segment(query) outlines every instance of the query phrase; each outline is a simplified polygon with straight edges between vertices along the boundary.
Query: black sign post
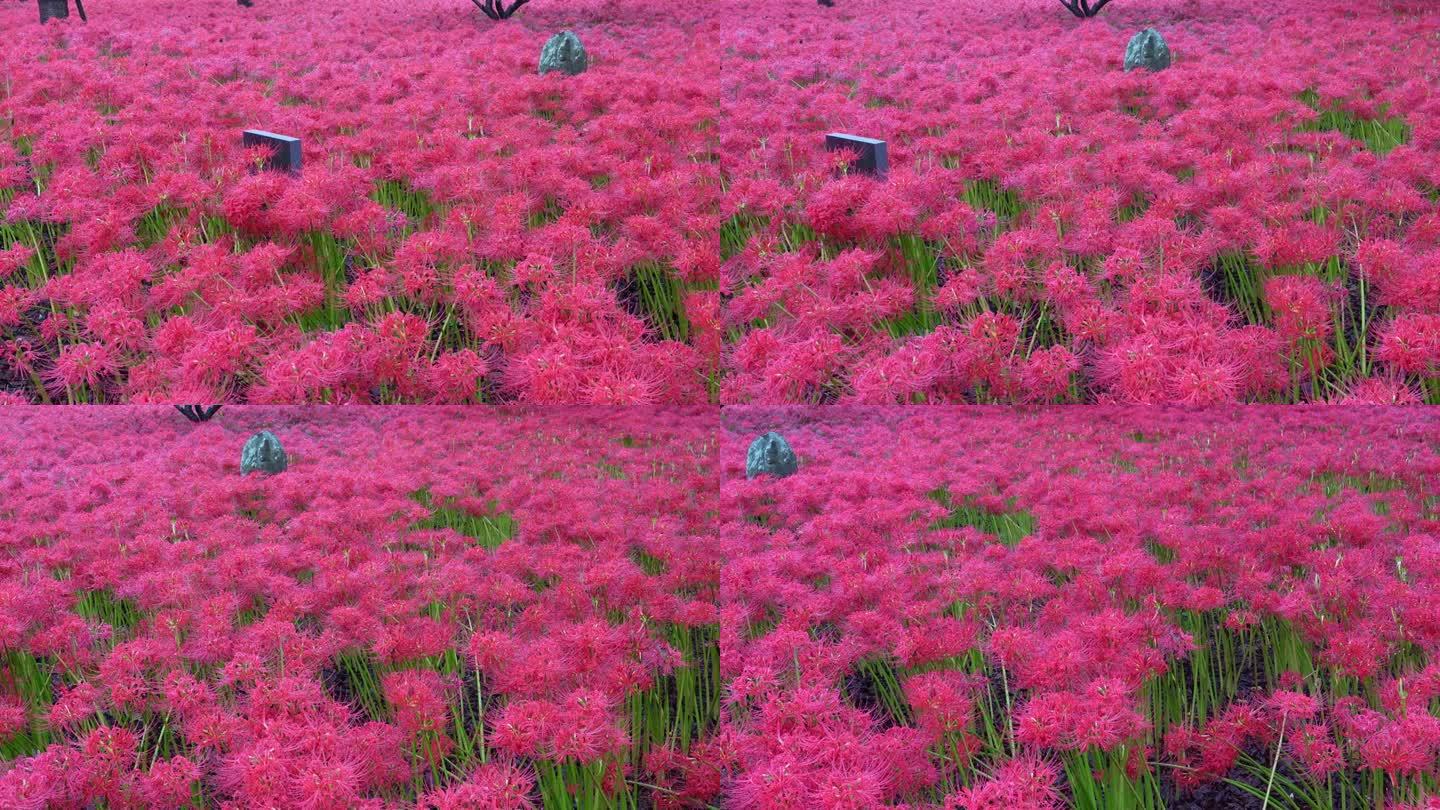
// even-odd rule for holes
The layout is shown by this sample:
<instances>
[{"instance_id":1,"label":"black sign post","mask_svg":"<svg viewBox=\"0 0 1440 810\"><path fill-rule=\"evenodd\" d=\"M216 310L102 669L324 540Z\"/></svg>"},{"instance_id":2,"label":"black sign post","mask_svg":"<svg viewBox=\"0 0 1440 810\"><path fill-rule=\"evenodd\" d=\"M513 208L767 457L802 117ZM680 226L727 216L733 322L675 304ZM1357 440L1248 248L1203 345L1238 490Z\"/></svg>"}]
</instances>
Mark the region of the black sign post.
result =
<instances>
[{"instance_id":1,"label":"black sign post","mask_svg":"<svg viewBox=\"0 0 1440 810\"><path fill-rule=\"evenodd\" d=\"M829 151L844 149L859 152L859 161L852 166L855 171L884 179L888 173L888 151L886 141L841 133L831 133L826 135L826 146Z\"/></svg>"},{"instance_id":2,"label":"black sign post","mask_svg":"<svg viewBox=\"0 0 1440 810\"><path fill-rule=\"evenodd\" d=\"M301 149L301 141L297 138L259 130L246 130L243 134L243 143L245 147L266 146L272 148L273 154L267 164L267 168L295 173L300 171L302 162Z\"/></svg>"}]
</instances>

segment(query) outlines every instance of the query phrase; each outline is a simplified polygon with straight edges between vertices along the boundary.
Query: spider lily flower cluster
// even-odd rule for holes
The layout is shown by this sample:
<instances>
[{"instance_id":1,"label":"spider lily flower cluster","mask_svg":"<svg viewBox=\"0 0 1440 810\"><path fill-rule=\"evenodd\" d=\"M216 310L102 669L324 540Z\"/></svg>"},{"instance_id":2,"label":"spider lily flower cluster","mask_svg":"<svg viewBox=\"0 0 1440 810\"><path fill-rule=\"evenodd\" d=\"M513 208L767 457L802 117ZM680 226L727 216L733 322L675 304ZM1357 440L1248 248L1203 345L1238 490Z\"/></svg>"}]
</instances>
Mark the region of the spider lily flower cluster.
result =
<instances>
[{"instance_id":1,"label":"spider lily flower cluster","mask_svg":"<svg viewBox=\"0 0 1440 810\"><path fill-rule=\"evenodd\" d=\"M1439 51L1440 7L1418 3L1298 4L1224 0L1199 6L1164 0L1109 5L1102 20L1078 24L1052 2L995 2L960 13L940 0L908 2L903 13L878 0L853 0L844 17L796 15L788 3L761 4L734 21L721 76L726 403L1027 403L1440 402L1440 104L1429 69ZM1125 44L1135 30L1157 25L1176 51L1176 65L1160 73L1122 71ZM826 132L854 132L888 141L891 171L884 182L854 170L858 156L825 150Z\"/></svg>"},{"instance_id":2,"label":"spider lily flower cluster","mask_svg":"<svg viewBox=\"0 0 1440 810\"><path fill-rule=\"evenodd\" d=\"M0 392L7 402L221 401L294 402L1160 403L1305 402L1440 403L1440 190L1437 100L1425 78L1440 14L1431 4L1367 2L1316 7L1228 0L1196 9L1174 0L1107 8L1103 23L1076 23L1058 4L1015 0L956 15L940 0L917 0L904 15L878 0L853 0L839 17L772 2L737 13L727 2L678 7L653 0L526 7L525 26L479 27L454 13L414 30L412 6L363 5L334 16L314 6L284 17L213 8L183 42L161 24L163 0L142 0L92 23L37 28L18 4L0 9L4 21L26 31L0 59L8 80L0 92ZM549 30L579 26L598 65L582 76L535 76L535 55ZM256 127L297 135L307 146L302 175L257 171L268 155L243 147L238 133ZM1178 54L1171 70L1127 73L1119 67L1130 32L1158 24ZM824 147L832 131L884 139L892 168L883 180L856 172L858 156ZM407 48L376 48L396 28L410 31Z\"/></svg>"},{"instance_id":3,"label":"spider lily flower cluster","mask_svg":"<svg viewBox=\"0 0 1440 810\"><path fill-rule=\"evenodd\" d=\"M1440 578L1439 416L1408 408L1140 409L735 408L715 410L386 408L296 409L235 406L193 423L168 408L3 409L0 532L0 806L242 806L623 809L945 808L1169 808L1201 791L1241 806L1274 790L1280 807L1420 807L1437 796L1435 581ZM784 434L799 460L794 475L745 477L745 448L767 430ZM283 436L290 463L279 473L242 475L238 447L262 427Z\"/></svg>"},{"instance_id":4,"label":"spider lily flower cluster","mask_svg":"<svg viewBox=\"0 0 1440 810\"><path fill-rule=\"evenodd\" d=\"M378 3L255 14L218 6L188 9L184 33L170 26L175 10L161 0L115 7L89 24L36 26L33 7L0 7L0 28L12 33L0 62L0 402L26 402L695 403L715 398L719 351L716 130L718 61L711 50L689 47L697 21L674 18L668 3L635 3L623 24L602 25L599 11L587 11L586 38L604 62L582 77L536 76L535 57L545 36L513 26L478 27L466 14L430 11L417 30L414 6ZM262 170L271 154L242 144L242 131L258 128L300 137L305 145L304 170L295 176ZM384 46L398 29L408 32L405 48ZM543 25L545 8L526 18Z\"/></svg>"},{"instance_id":5,"label":"spider lily flower cluster","mask_svg":"<svg viewBox=\"0 0 1440 810\"><path fill-rule=\"evenodd\" d=\"M275 409L236 405L206 423L190 423L168 408L0 409L0 546L0 755L0 807L208 807L601 809L704 806L720 788L711 750L719 717L718 550L712 540L717 495L714 412L550 409L543 412L431 408ZM292 461L284 473L240 475L239 447L261 427L282 434Z\"/></svg>"},{"instance_id":6,"label":"spider lily flower cluster","mask_svg":"<svg viewBox=\"0 0 1440 810\"><path fill-rule=\"evenodd\" d=\"M182 31L171 0L136 0L88 24L35 25L25 4L2 5L0 121L0 807L655 810L1160 810L1193 801L1288 810L1440 808L1440 418L1422 409L1365 406L1440 404L1440 6L1404 0L1347 3L1158 0L1108 5L1103 21L1074 23L1107 1L1006 0L956 15L951 1L746 4L616 0L474 0L503 27L409 3L190 8ZM534 56L555 30L583 33L587 70L539 73ZM1123 70L1125 42L1153 25L1175 50L1162 72ZM254 128L302 140L303 169L273 172L273 153L241 139ZM241 445L262 429L274 463L241 462ZM61 415L30 403L123 403ZM318 402L415 408L281 408Z\"/></svg>"},{"instance_id":7,"label":"spider lily flower cluster","mask_svg":"<svg viewBox=\"0 0 1440 810\"><path fill-rule=\"evenodd\" d=\"M720 595L730 805L735 808L1069 808L1260 807L1309 808L1431 808L1439 795L1435 603L1440 543L1438 416L1407 409L1312 407L1202 411L1120 408L845 409L729 408L722 447L725 565ZM772 428L786 435L802 460L796 476L744 478L743 451L755 434Z\"/></svg>"}]
</instances>

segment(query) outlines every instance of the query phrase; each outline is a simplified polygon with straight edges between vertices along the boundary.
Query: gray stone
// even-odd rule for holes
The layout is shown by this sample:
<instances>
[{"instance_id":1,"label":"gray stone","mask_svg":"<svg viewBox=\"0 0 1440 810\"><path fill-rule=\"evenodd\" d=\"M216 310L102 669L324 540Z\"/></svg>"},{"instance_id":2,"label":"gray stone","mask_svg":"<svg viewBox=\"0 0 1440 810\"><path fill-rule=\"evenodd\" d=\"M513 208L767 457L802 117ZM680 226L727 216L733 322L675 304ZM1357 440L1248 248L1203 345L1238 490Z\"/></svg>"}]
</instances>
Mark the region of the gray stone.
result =
<instances>
[{"instance_id":1,"label":"gray stone","mask_svg":"<svg viewBox=\"0 0 1440 810\"><path fill-rule=\"evenodd\" d=\"M763 474L767 474L782 478L794 474L798 468L798 459L786 440L776 432L770 432L754 440L748 449L746 463L746 477L750 479Z\"/></svg>"},{"instance_id":2,"label":"gray stone","mask_svg":"<svg viewBox=\"0 0 1440 810\"><path fill-rule=\"evenodd\" d=\"M258 470L273 474L285 471L288 465L288 457L276 436L268 431L263 431L251 437L244 446L241 460L242 474L248 474L253 471Z\"/></svg>"},{"instance_id":3,"label":"gray stone","mask_svg":"<svg viewBox=\"0 0 1440 810\"><path fill-rule=\"evenodd\" d=\"M542 48L539 65L539 73L543 75L552 71L559 71L569 75L577 75L586 71L588 67L588 56L578 37L572 32L567 30L555 35L548 40Z\"/></svg>"},{"instance_id":4,"label":"gray stone","mask_svg":"<svg viewBox=\"0 0 1440 810\"><path fill-rule=\"evenodd\" d=\"M1151 71L1159 71L1171 66L1171 52L1161 34L1153 28L1147 28L1134 36L1127 45L1124 61L1124 70L1128 72L1138 68L1144 68Z\"/></svg>"}]
</instances>

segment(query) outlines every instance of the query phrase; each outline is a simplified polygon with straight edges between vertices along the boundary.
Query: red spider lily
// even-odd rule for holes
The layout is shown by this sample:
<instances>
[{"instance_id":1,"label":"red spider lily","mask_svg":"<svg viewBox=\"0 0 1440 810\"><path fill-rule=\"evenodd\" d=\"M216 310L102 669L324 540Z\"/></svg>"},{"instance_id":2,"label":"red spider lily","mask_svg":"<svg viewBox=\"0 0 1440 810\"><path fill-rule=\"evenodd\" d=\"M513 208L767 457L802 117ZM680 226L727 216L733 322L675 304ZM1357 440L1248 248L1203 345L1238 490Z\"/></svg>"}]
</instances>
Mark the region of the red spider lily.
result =
<instances>
[{"instance_id":1,"label":"red spider lily","mask_svg":"<svg viewBox=\"0 0 1440 810\"><path fill-rule=\"evenodd\" d=\"M736 305L728 322L723 400L729 403L1125 403L1209 404L1385 398L1440 403L1440 379L1415 341L1436 312L1437 187L1434 96L1418 73L1423 53L1350 46L1388 37L1405 40L1411 12L1380 6L1320 8L1273 43L1245 76L1235 76L1227 50L1254 41L1266 24L1295 25L1292 6L1248 3L1195 29L1196 13L1165 2L1163 31L1179 55L1173 69L1143 76L1120 71L1126 36L1157 18L1131 19L1112 29L1078 26L1057 10L1016 1L958 15L938 2L911 3L900 17L878 0L857 0L822 25L794 25L787 4L757 6L732 28L723 73L723 290ZM825 132L873 134L892 145L888 179L835 175L837 154L824 150ZM999 315L1014 320L1016 340L972 359L947 336ZM862 286L827 283L831 264L849 252L871 256ZM1032 38L1025 57L1002 69L995 60L1022 27ZM831 340L820 358L767 348L804 346L820 334ZM1081 17L1104 4L1063 2ZM1434 8L1424 8L1415 22L1440 24Z\"/></svg>"},{"instance_id":2,"label":"red spider lily","mask_svg":"<svg viewBox=\"0 0 1440 810\"><path fill-rule=\"evenodd\" d=\"M524 808L573 790L581 807L660 793L711 803L720 792L719 770L707 748L719 730L717 615L719 552L713 542L715 417L703 410L495 410L486 422L464 408L365 408L311 412L228 405L206 422L189 422L169 407L93 409L88 418L60 418L64 409L20 408L4 412L0 456L36 460L1 474L0 543L26 560L0 573L0 741L13 763L0 777L0 806L76 806L101 798L111 807L180 806L199 794L216 803L326 808L395 806ZM293 461L283 476L239 476L239 445L262 426L280 435ZM374 333L403 348L407 322L394 321ZM41 546L19 538L41 522L49 539ZM130 448L119 457L100 451L113 441Z\"/></svg>"},{"instance_id":3,"label":"red spider lily","mask_svg":"<svg viewBox=\"0 0 1440 810\"><path fill-rule=\"evenodd\" d=\"M1348 407L1231 410L1148 408L956 409L736 407L725 411L723 500L727 540L737 549L722 576L722 662L737 760L727 768L737 807L790 807L823 800L873 806L1058 807L1084 796L1099 805L1162 807L1194 790L1223 791L1223 779L1265 779L1277 756L1287 778L1306 789L1369 773L1355 797L1369 807L1425 796L1439 728L1428 710L1440 684L1424 652L1440 628L1432 600L1440 523L1426 483L1440 468L1432 441L1435 415L1398 408ZM792 477L746 479L740 463L748 441L770 429L784 434L802 461Z\"/></svg>"},{"instance_id":4,"label":"red spider lily","mask_svg":"<svg viewBox=\"0 0 1440 810\"><path fill-rule=\"evenodd\" d=\"M414 53L375 53L370 9L326 21L326 46L315 48L310 13L283 17L224 12L179 50L170 49L154 5L118 9L95 29L55 28L47 35L19 7L0 10L5 30L28 30L4 56L5 75L13 77L0 107L11 137L0 144L0 341L28 340L38 373L0 356L0 374L24 382L31 402L421 402L694 403L714 398L721 339L715 317L719 260L714 240L719 186L714 160L719 50L693 47L709 18L652 2L632 25L605 34L568 17L551 22L579 30L605 63L561 84L534 74L540 43L504 26L482 33L479 51L473 22L455 14L417 40ZM260 124L304 139L305 171L292 175L257 170L255 150L242 147L240 130ZM641 270L658 281L632 314L622 309L619 290ZM382 332L391 317L419 318L401 357ZM554 301L597 310L597 318L559 328ZM115 46L87 37L111 24L139 39ZM506 76L507 92L492 93L473 84L475 75ZM654 58L685 59L686 69L654 72ZM487 5L496 16L509 16L523 1ZM201 345L222 334L241 345ZM548 376L536 367L558 363L564 371ZM412 58L422 55L429 67L417 73ZM32 69L57 59L61 71ZM544 8L528 18L547 24Z\"/></svg>"}]
</instances>

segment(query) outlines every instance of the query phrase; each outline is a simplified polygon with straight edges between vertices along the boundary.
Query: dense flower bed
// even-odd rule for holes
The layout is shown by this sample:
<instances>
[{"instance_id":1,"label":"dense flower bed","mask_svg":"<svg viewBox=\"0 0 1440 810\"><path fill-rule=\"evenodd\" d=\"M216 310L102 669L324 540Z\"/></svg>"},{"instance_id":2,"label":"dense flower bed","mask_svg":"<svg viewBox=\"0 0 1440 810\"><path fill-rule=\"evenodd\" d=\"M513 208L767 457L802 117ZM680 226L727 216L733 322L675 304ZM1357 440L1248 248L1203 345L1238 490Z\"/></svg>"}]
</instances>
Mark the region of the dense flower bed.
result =
<instances>
[{"instance_id":1,"label":"dense flower bed","mask_svg":"<svg viewBox=\"0 0 1440 810\"><path fill-rule=\"evenodd\" d=\"M1440 675L1436 583L1440 578L1440 415L1405 408L1250 408L1230 412L1115 408L1004 409L730 408L721 418L709 410L278 409L246 406L193 425L168 408L3 409L0 429L0 807L106 807L766 808L1171 808L1237 806L1414 808L1440 798ZM743 478L746 443L772 428L788 436L800 459L789 478ZM290 453L285 473L240 475L239 446L259 428L273 429Z\"/></svg>"},{"instance_id":2,"label":"dense flower bed","mask_svg":"<svg viewBox=\"0 0 1440 810\"><path fill-rule=\"evenodd\" d=\"M1055 1L838 0L832 9L805 2L758 4L728 29L722 73L723 270L727 402L1118 402L1215 404L1239 401L1440 402L1440 101L1433 64L1440 53L1440 5L1382 0L1336 3L1155 0L1110 3L1099 18L1078 22ZM825 151L825 133L837 131L887 140L892 171L884 182L844 171L849 154ZM1160 73L1121 70L1127 39L1150 25L1163 32L1176 58Z\"/></svg>"},{"instance_id":3,"label":"dense flower bed","mask_svg":"<svg viewBox=\"0 0 1440 810\"><path fill-rule=\"evenodd\" d=\"M717 795L720 777L709 752L719 713L715 448L719 422L706 411L475 411L471 409L225 409L213 422L191 425L170 409L0 409L0 757L0 807L269 807L618 808L703 806ZM289 452L289 469L275 476L239 474L240 446L261 427L274 431Z\"/></svg>"},{"instance_id":4,"label":"dense flower bed","mask_svg":"<svg viewBox=\"0 0 1440 810\"><path fill-rule=\"evenodd\" d=\"M492 24L462 0L331 5L272 0L244 9L233 4L145 0L90 9L88 25L76 18L38 26L35 3L1 3L0 104L0 397L6 402L118 401L692 403L714 399L719 353L716 126L719 66L712 49L695 47L719 22L668 3L650 1L538 3L503 25ZM591 52L591 69L581 76L537 75L540 46L561 27L576 30ZM270 130L303 139L302 174L255 171L264 151L242 147L244 129Z\"/></svg>"},{"instance_id":5,"label":"dense flower bed","mask_svg":"<svg viewBox=\"0 0 1440 810\"><path fill-rule=\"evenodd\" d=\"M1229 808L1434 807L1440 800L1435 764L1440 753L1440 492L1440 416L1406 409L1260 408L1224 412L1066 408L1022 414L1000 409L831 409L728 409L722 453L725 546L733 550L722 574L721 668L726 687L727 795L732 808ZM788 436L800 460L792 477L745 480L740 459L750 438L773 428Z\"/></svg>"},{"instance_id":6,"label":"dense flower bed","mask_svg":"<svg viewBox=\"0 0 1440 810\"><path fill-rule=\"evenodd\" d=\"M340 11L276 0L248 9L146 0L40 28L24 3L0 5L9 40L0 95L0 378L7 401L230 401L831 402L1440 402L1440 102L1429 67L1440 52L1440 12L1431 3L1379 0L1332 4L1156 1L1110 5L1100 17L1078 23L1058 3L847 0L830 9L804 2L680 5L641 0L532 4L503 26L447 2L353 4ZM250 126L302 136L306 167L298 178L257 171L238 134ZM884 182L844 173L845 155L823 149L830 130L886 139L893 169ZM595 59L581 77L535 76L539 44L565 26L579 31ZM1158 75L1119 68L1127 37L1151 24L1167 36L1177 61Z\"/></svg>"}]
</instances>

